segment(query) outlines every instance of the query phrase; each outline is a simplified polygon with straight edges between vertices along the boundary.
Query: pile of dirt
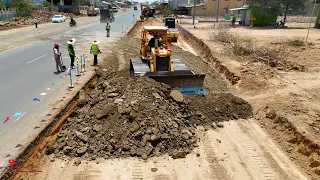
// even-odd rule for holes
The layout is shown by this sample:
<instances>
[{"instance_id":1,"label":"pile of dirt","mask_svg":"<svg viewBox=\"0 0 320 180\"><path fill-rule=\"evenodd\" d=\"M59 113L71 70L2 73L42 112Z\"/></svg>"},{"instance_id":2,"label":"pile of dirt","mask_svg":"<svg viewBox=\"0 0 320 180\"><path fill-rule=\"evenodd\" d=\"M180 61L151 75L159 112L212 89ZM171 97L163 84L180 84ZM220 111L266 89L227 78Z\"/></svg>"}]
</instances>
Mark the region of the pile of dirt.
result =
<instances>
[{"instance_id":1,"label":"pile of dirt","mask_svg":"<svg viewBox=\"0 0 320 180\"><path fill-rule=\"evenodd\" d=\"M213 122L222 121L226 121L236 119L246 119L252 115L252 108L250 104L242 99L233 95L233 94L227 91L223 91L219 92L210 92L212 93L202 98L194 96L189 97L185 98L190 102L189 107L192 111L197 112L201 111L207 118L200 123L207 124Z\"/></svg>"},{"instance_id":2,"label":"pile of dirt","mask_svg":"<svg viewBox=\"0 0 320 180\"><path fill-rule=\"evenodd\" d=\"M212 125L212 121L224 120L228 117L243 117L251 114L250 108L241 108L242 105L247 106L243 101L232 99L230 104L226 104L230 99L226 96L221 99L215 98L216 101L210 102L211 98L201 102L201 97L197 97L197 104L192 105L192 101L186 101L184 96L178 90L173 90L166 84L160 83L148 78L140 77L136 78L124 77L119 77L115 74L111 75L106 75L98 71L101 76L88 95L84 92L80 92L80 105L75 109L62 127L62 131L57 136L57 141L51 146L47 146L47 154L55 153L57 157L63 156L76 157L80 157L88 159L119 157L136 156L146 159L151 156L157 156L163 154L168 154L175 158L183 158L197 146L196 125ZM236 108L240 107L240 110L233 111L234 104ZM201 104L201 108L197 110L195 107ZM226 105L221 108L221 103ZM216 113L213 117L211 113Z\"/></svg>"},{"instance_id":3,"label":"pile of dirt","mask_svg":"<svg viewBox=\"0 0 320 180\"><path fill-rule=\"evenodd\" d=\"M33 25L34 16L35 17L36 17L38 21L39 24L44 23L51 22L53 16L57 14L63 15L67 18L69 18L72 14L72 16L77 17L86 16L84 15L76 15L69 13L65 13L59 12L61 13L51 12L47 12L33 11L29 16L23 17L14 17L4 24L0 25L0 30L10 29L27 25Z\"/></svg>"},{"instance_id":4,"label":"pile of dirt","mask_svg":"<svg viewBox=\"0 0 320 180\"><path fill-rule=\"evenodd\" d=\"M287 60L283 61L282 60L280 64L279 64L277 68L278 70L293 71L306 72L307 70L307 68L303 65Z\"/></svg>"},{"instance_id":5,"label":"pile of dirt","mask_svg":"<svg viewBox=\"0 0 320 180\"><path fill-rule=\"evenodd\" d=\"M128 33L131 37L132 36L140 37L141 33L141 28L144 26L160 26L158 25L162 26L165 24L161 23L155 19L150 18L142 22L140 22L140 21L136 23L135 27L131 29L132 30Z\"/></svg>"}]
</instances>

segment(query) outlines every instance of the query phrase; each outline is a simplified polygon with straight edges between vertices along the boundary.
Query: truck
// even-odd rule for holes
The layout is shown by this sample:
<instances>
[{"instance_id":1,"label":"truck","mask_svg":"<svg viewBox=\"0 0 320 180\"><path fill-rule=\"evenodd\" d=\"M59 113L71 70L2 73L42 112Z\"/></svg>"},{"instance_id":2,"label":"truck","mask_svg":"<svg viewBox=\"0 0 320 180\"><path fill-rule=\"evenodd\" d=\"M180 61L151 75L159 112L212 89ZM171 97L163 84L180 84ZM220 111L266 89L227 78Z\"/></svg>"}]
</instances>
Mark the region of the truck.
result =
<instances>
[{"instance_id":1,"label":"truck","mask_svg":"<svg viewBox=\"0 0 320 180\"><path fill-rule=\"evenodd\" d=\"M101 1L100 10L100 23L106 23L107 21L111 22L114 22L114 16L112 8L112 4L104 1Z\"/></svg>"},{"instance_id":2,"label":"truck","mask_svg":"<svg viewBox=\"0 0 320 180\"><path fill-rule=\"evenodd\" d=\"M97 16L98 12L95 10L94 6L90 6L87 10L87 15L90 16Z\"/></svg>"}]
</instances>

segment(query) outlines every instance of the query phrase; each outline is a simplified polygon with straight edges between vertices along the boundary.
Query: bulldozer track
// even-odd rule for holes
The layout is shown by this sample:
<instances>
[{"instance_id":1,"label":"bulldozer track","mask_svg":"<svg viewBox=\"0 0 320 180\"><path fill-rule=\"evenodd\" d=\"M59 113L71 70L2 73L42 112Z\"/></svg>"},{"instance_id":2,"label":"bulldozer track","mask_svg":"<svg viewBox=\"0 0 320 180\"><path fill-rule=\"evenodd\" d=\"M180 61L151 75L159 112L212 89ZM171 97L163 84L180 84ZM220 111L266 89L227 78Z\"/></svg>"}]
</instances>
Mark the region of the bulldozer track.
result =
<instances>
[{"instance_id":1,"label":"bulldozer track","mask_svg":"<svg viewBox=\"0 0 320 180\"><path fill-rule=\"evenodd\" d=\"M209 135L207 134L206 133L206 138L204 142L203 143L204 148L204 153L209 164L210 169L212 170L211 172L211 176L213 179L217 179L226 180L230 179L226 171L219 163L217 155L213 152L214 148L212 145L212 141Z\"/></svg>"},{"instance_id":2,"label":"bulldozer track","mask_svg":"<svg viewBox=\"0 0 320 180\"><path fill-rule=\"evenodd\" d=\"M139 180L143 179L143 164L140 162L134 162L132 166L132 180Z\"/></svg>"}]
</instances>

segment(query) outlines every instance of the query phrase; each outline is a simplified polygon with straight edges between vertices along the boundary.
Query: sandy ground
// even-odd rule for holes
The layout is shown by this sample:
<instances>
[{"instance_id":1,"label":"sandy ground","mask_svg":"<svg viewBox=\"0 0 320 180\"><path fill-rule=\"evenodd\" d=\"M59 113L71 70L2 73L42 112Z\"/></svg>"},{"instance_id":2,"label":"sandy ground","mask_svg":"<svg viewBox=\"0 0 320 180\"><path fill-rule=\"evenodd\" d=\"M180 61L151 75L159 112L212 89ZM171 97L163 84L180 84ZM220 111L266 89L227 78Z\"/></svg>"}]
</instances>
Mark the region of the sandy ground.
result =
<instances>
[{"instance_id":1,"label":"sandy ground","mask_svg":"<svg viewBox=\"0 0 320 180\"><path fill-rule=\"evenodd\" d=\"M87 162L83 160L79 166L73 165L75 160L66 158L62 159L56 159L52 156L46 157L39 163L39 169L43 171L40 173L26 173L15 179L46 179L50 180L59 179L153 179L191 179L195 180L199 179L237 179L241 180L246 179L308 179L309 177L289 159L287 155L276 142L273 138L264 132L257 123L255 119L246 119L248 120L230 121L224 122L224 128L220 128L215 130L206 130L200 127L198 131L199 139L199 147L194 150L194 152L183 159L178 159L174 160L166 156L157 157L144 161L135 158L107 160L103 159ZM138 46L128 44L126 47L123 41L116 41L116 50L110 50L112 51L103 63L106 71L119 71L120 74L127 75L128 57L138 56ZM212 69L206 68L206 64L190 55L177 54L193 70L207 72L208 79L216 79L221 81L222 77ZM195 51L180 38L178 45L183 49L191 51ZM213 89L221 88L220 86L214 85L216 81L206 81L206 88ZM180 53L188 53L182 49Z\"/></svg>"},{"instance_id":2,"label":"sandy ground","mask_svg":"<svg viewBox=\"0 0 320 180\"><path fill-rule=\"evenodd\" d=\"M64 160L47 158L45 163L40 168L43 172L25 179L45 180L46 179L50 180L61 179L88 179L92 180L107 179L112 179L116 180L121 179L186 179L191 180L232 179L236 180L251 179L276 179L291 180L295 179L300 180L307 179L286 156L258 126L250 120L241 120L238 122L226 122L223 129L206 131L199 129L199 137L201 140L198 148L184 159L178 159L174 160L166 156L157 157L144 161L135 158L106 160L104 159L98 159L94 162L82 161L79 166L74 166L74 160Z\"/></svg>"},{"instance_id":3,"label":"sandy ground","mask_svg":"<svg viewBox=\"0 0 320 180\"><path fill-rule=\"evenodd\" d=\"M231 45L210 40L208 32L213 31L213 28L203 27L199 27L193 28L193 26L183 24L183 26L199 38L204 40L214 54L218 61L222 62L231 71L240 76L241 80L238 84L229 87L237 89L238 96L250 102L253 106L256 119L260 120L256 122L262 125L281 145L295 163L299 164L304 170L315 179L319 179L319 165L313 165L312 162L315 158L319 162L318 152L319 148L309 154L303 153L304 144L297 140L290 141L292 134L275 128L282 126L265 118L268 109L273 109L279 114L287 118L289 123L292 123L296 129L294 132L299 132L307 140L319 145L319 133L320 129L319 112L319 86L320 80L318 54L320 46L320 35L319 30L314 29L310 29L309 44L297 47L289 46L287 42L297 37L305 37L307 32L305 24L303 28L281 29L252 29L240 27L230 29L230 33L236 33L240 35L249 35L257 40L256 43L271 46L276 46L282 50L283 60L289 62L293 62L303 66L307 69L305 71L297 70L285 70L274 68L259 62L247 63L251 60L246 57L237 56L232 53ZM278 41L277 45L270 44ZM287 125L288 131L292 131ZM288 152L289 147L293 149Z\"/></svg>"}]
</instances>

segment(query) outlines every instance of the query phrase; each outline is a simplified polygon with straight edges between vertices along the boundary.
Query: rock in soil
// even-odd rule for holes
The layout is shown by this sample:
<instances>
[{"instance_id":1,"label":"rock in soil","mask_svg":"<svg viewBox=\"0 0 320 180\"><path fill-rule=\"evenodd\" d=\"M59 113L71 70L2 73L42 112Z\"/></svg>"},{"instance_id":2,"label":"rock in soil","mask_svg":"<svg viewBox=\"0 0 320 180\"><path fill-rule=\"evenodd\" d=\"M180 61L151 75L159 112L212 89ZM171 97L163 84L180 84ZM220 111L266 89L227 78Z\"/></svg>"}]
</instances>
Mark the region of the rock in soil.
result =
<instances>
[{"instance_id":1,"label":"rock in soil","mask_svg":"<svg viewBox=\"0 0 320 180\"><path fill-rule=\"evenodd\" d=\"M186 153L182 151L176 153L175 152L172 156L173 159L184 158L186 157Z\"/></svg>"},{"instance_id":2,"label":"rock in soil","mask_svg":"<svg viewBox=\"0 0 320 180\"><path fill-rule=\"evenodd\" d=\"M77 166L81 164L81 161L78 159L77 158L74 162L75 165Z\"/></svg>"},{"instance_id":3,"label":"rock in soil","mask_svg":"<svg viewBox=\"0 0 320 180\"><path fill-rule=\"evenodd\" d=\"M153 156L158 156L162 154L170 154L174 158L183 158L194 149L197 145L195 129L197 125L204 125L211 126L213 122L221 121L231 118L236 113L238 117L243 118L247 117L251 115L250 108L243 100L232 96L224 97L217 96L212 99L204 99L200 97L190 98L196 101L186 102L184 96L177 90L172 90L168 85L157 82L152 79L144 77L120 77L116 74L107 74L102 71L97 72L98 79L95 84L87 94L86 101L84 105L76 107L62 126L63 131L57 139L55 146L54 152L57 157L61 156L78 157L88 160L92 160L92 157L97 158L107 158L137 156L145 160ZM122 100L115 100L121 98Z\"/></svg>"},{"instance_id":4,"label":"rock in soil","mask_svg":"<svg viewBox=\"0 0 320 180\"><path fill-rule=\"evenodd\" d=\"M224 127L223 123L221 122L215 123L218 125L216 126L220 128Z\"/></svg>"},{"instance_id":5,"label":"rock in soil","mask_svg":"<svg viewBox=\"0 0 320 180\"><path fill-rule=\"evenodd\" d=\"M155 168L151 168L152 173L153 172L155 172L159 169Z\"/></svg>"}]
</instances>

